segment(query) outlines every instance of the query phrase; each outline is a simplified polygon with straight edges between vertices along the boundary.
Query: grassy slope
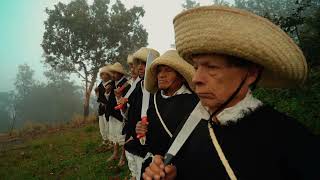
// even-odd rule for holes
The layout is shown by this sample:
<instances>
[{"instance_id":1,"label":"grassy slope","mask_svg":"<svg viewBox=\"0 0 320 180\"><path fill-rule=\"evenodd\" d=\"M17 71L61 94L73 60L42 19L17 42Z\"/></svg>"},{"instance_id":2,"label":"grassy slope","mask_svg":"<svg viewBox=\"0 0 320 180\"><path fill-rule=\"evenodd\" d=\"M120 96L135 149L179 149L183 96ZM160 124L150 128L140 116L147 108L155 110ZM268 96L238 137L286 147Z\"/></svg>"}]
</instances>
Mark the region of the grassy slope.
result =
<instances>
[{"instance_id":1,"label":"grassy slope","mask_svg":"<svg viewBox=\"0 0 320 180\"><path fill-rule=\"evenodd\" d=\"M117 176L123 179L130 173L126 167L116 170L108 170L107 167L115 165L117 162L106 163L106 159L111 155L110 151L98 153L94 150L101 144L101 139L97 125L86 125L85 127L74 129L70 129L59 132L44 135L40 137L31 140L27 140L21 144L12 146L10 150L2 150L0 153L0 179L112 179L111 177Z\"/></svg>"}]
</instances>

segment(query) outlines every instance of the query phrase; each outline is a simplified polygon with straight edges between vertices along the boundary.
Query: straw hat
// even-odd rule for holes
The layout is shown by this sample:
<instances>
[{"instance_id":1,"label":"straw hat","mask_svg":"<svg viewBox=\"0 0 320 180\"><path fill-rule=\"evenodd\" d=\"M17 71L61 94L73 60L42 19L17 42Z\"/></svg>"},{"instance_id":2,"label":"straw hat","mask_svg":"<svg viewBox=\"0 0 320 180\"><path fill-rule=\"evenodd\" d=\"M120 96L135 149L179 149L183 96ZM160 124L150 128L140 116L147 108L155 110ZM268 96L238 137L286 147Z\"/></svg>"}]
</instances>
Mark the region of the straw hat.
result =
<instances>
[{"instance_id":1,"label":"straw hat","mask_svg":"<svg viewBox=\"0 0 320 180\"><path fill-rule=\"evenodd\" d=\"M158 88L157 81L157 67L160 65L165 65L170 67L176 71L181 75L182 75L189 85L190 89L194 89L192 83L192 78L195 72L195 70L192 65L191 65L184 60L180 57L176 50L169 50L159 57L155 59L147 70L147 78L145 84L146 90L147 90L152 93L156 92Z\"/></svg>"},{"instance_id":2,"label":"straw hat","mask_svg":"<svg viewBox=\"0 0 320 180\"><path fill-rule=\"evenodd\" d=\"M106 74L111 75L110 66L112 65L107 65L103 66L101 69L100 67L99 74L100 76L101 74L102 73L108 73Z\"/></svg>"},{"instance_id":3,"label":"straw hat","mask_svg":"<svg viewBox=\"0 0 320 180\"><path fill-rule=\"evenodd\" d=\"M124 74L125 76L126 73L122 65L118 62L114 63L111 67L110 65L110 71L115 72L119 72L117 73Z\"/></svg>"},{"instance_id":4,"label":"straw hat","mask_svg":"<svg viewBox=\"0 0 320 180\"><path fill-rule=\"evenodd\" d=\"M185 11L177 15L173 20L174 25L176 46L179 54L185 59L190 61L192 54L212 53L229 55L241 58L263 66L264 70L258 83L259 86L268 87L287 87L301 84L305 81L307 74L307 66L304 55L300 49L288 35L277 26L266 19L246 11L233 8L217 6L202 6L204 7L195 8Z\"/></svg>"},{"instance_id":5,"label":"straw hat","mask_svg":"<svg viewBox=\"0 0 320 180\"><path fill-rule=\"evenodd\" d=\"M127 64L133 64L133 55L131 54L129 54L127 58Z\"/></svg>"},{"instance_id":6,"label":"straw hat","mask_svg":"<svg viewBox=\"0 0 320 180\"><path fill-rule=\"evenodd\" d=\"M160 56L159 52L151 48L141 47L143 48L141 48L133 54L133 63L135 63L136 65L137 61L137 60L141 60L145 62L147 61L147 58L149 51L153 54L154 57L158 57Z\"/></svg>"}]
</instances>

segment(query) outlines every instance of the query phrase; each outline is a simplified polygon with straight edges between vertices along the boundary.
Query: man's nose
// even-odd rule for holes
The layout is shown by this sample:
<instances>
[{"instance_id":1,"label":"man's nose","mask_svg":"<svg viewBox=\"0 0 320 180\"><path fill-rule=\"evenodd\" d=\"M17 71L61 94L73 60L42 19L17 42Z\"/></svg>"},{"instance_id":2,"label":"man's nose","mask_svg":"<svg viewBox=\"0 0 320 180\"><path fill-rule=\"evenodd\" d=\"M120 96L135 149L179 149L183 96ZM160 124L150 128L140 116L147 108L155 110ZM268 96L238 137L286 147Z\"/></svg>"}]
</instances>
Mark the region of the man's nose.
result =
<instances>
[{"instance_id":1,"label":"man's nose","mask_svg":"<svg viewBox=\"0 0 320 180\"><path fill-rule=\"evenodd\" d=\"M165 78L165 73L161 71L158 73L158 76L163 78L164 76Z\"/></svg>"},{"instance_id":2,"label":"man's nose","mask_svg":"<svg viewBox=\"0 0 320 180\"><path fill-rule=\"evenodd\" d=\"M203 83L205 80L205 74L208 72L203 71L203 68L199 67L200 68L196 69L195 73L192 79L192 83L196 84Z\"/></svg>"}]
</instances>

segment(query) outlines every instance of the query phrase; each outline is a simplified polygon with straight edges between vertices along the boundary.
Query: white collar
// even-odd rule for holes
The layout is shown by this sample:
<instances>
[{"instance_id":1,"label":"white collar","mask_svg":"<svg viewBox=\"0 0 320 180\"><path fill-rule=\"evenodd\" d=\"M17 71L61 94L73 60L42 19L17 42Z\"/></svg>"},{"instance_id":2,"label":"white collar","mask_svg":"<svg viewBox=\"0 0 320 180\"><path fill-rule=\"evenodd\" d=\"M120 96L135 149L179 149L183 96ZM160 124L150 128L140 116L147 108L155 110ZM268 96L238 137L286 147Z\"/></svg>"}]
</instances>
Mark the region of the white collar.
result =
<instances>
[{"instance_id":1,"label":"white collar","mask_svg":"<svg viewBox=\"0 0 320 180\"><path fill-rule=\"evenodd\" d=\"M105 87L110 81L111 83L111 80L110 80L106 82L104 81L102 81L102 85Z\"/></svg>"},{"instance_id":2,"label":"white collar","mask_svg":"<svg viewBox=\"0 0 320 180\"><path fill-rule=\"evenodd\" d=\"M167 96L165 95L163 90L161 90L161 96L166 99L167 99L176 95L185 94L192 94L190 90L184 85L183 85L171 96Z\"/></svg>"},{"instance_id":3,"label":"white collar","mask_svg":"<svg viewBox=\"0 0 320 180\"><path fill-rule=\"evenodd\" d=\"M259 100L252 96L251 91L250 92L249 90L244 99L243 99L235 105L231 107L223 109L216 117L218 121L219 121L221 125L226 125L230 122L236 122L240 119L242 118L249 113L253 111L257 108L261 106L263 103Z\"/></svg>"},{"instance_id":4,"label":"white collar","mask_svg":"<svg viewBox=\"0 0 320 180\"><path fill-rule=\"evenodd\" d=\"M115 82L115 86L119 86L118 85L125 77L126 76L122 76L122 78L120 80L116 81Z\"/></svg>"}]
</instances>

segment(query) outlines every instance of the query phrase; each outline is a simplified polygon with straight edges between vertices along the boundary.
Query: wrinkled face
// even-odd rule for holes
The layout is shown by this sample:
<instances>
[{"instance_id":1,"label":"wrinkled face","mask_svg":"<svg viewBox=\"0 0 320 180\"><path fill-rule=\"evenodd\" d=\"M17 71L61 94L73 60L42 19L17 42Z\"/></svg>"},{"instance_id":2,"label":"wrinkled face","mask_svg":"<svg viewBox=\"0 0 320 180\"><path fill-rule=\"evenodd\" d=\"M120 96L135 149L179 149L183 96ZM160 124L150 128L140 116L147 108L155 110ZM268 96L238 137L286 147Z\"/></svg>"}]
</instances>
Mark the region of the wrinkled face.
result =
<instances>
[{"instance_id":1,"label":"wrinkled face","mask_svg":"<svg viewBox=\"0 0 320 180\"><path fill-rule=\"evenodd\" d=\"M105 82L109 81L111 78L109 74L107 73L104 72L100 73L100 77L102 81L103 80Z\"/></svg>"},{"instance_id":2,"label":"wrinkled face","mask_svg":"<svg viewBox=\"0 0 320 180\"><path fill-rule=\"evenodd\" d=\"M157 76L158 88L161 90L169 90L173 92L177 91L182 85L184 80L176 71L168 66L162 65L161 65L157 67Z\"/></svg>"},{"instance_id":3,"label":"wrinkled face","mask_svg":"<svg viewBox=\"0 0 320 180\"><path fill-rule=\"evenodd\" d=\"M137 61L138 74L140 78L143 78L145 74L145 70L146 64L144 61L138 60Z\"/></svg>"},{"instance_id":4,"label":"wrinkled face","mask_svg":"<svg viewBox=\"0 0 320 180\"><path fill-rule=\"evenodd\" d=\"M234 99L230 104L235 104L245 97L246 94L249 89L249 85L253 83L257 77L258 69L256 68L251 69L229 65L227 60L228 56L214 55L197 55L192 58L196 72L193 78L193 82L195 85L195 93L199 96L200 100L203 105L208 107L212 111L216 110L220 106L234 93L244 79L246 79L241 89Z\"/></svg>"},{"instance_id":5,"label":"wrinkled face","mask_svg":"<svg viewBox=\"0 0 320 180\"><path fill-rule=\"evenodd\" d=\"M138 77L138 70L137 66L132 63L130 64L129 65L130 73L132 78L135 79Z\"/></svg>"},{"instance_id":6,"label":"wrinkled face","mask_svg":"<svg viewBox=\"0 0 320 180\"><path fill-rule=\"evenodd\" d=\"M122 78L123 74L116 72L112 72L113 78L113 80L118 81Z\"/></svg>"}]
</instances>

